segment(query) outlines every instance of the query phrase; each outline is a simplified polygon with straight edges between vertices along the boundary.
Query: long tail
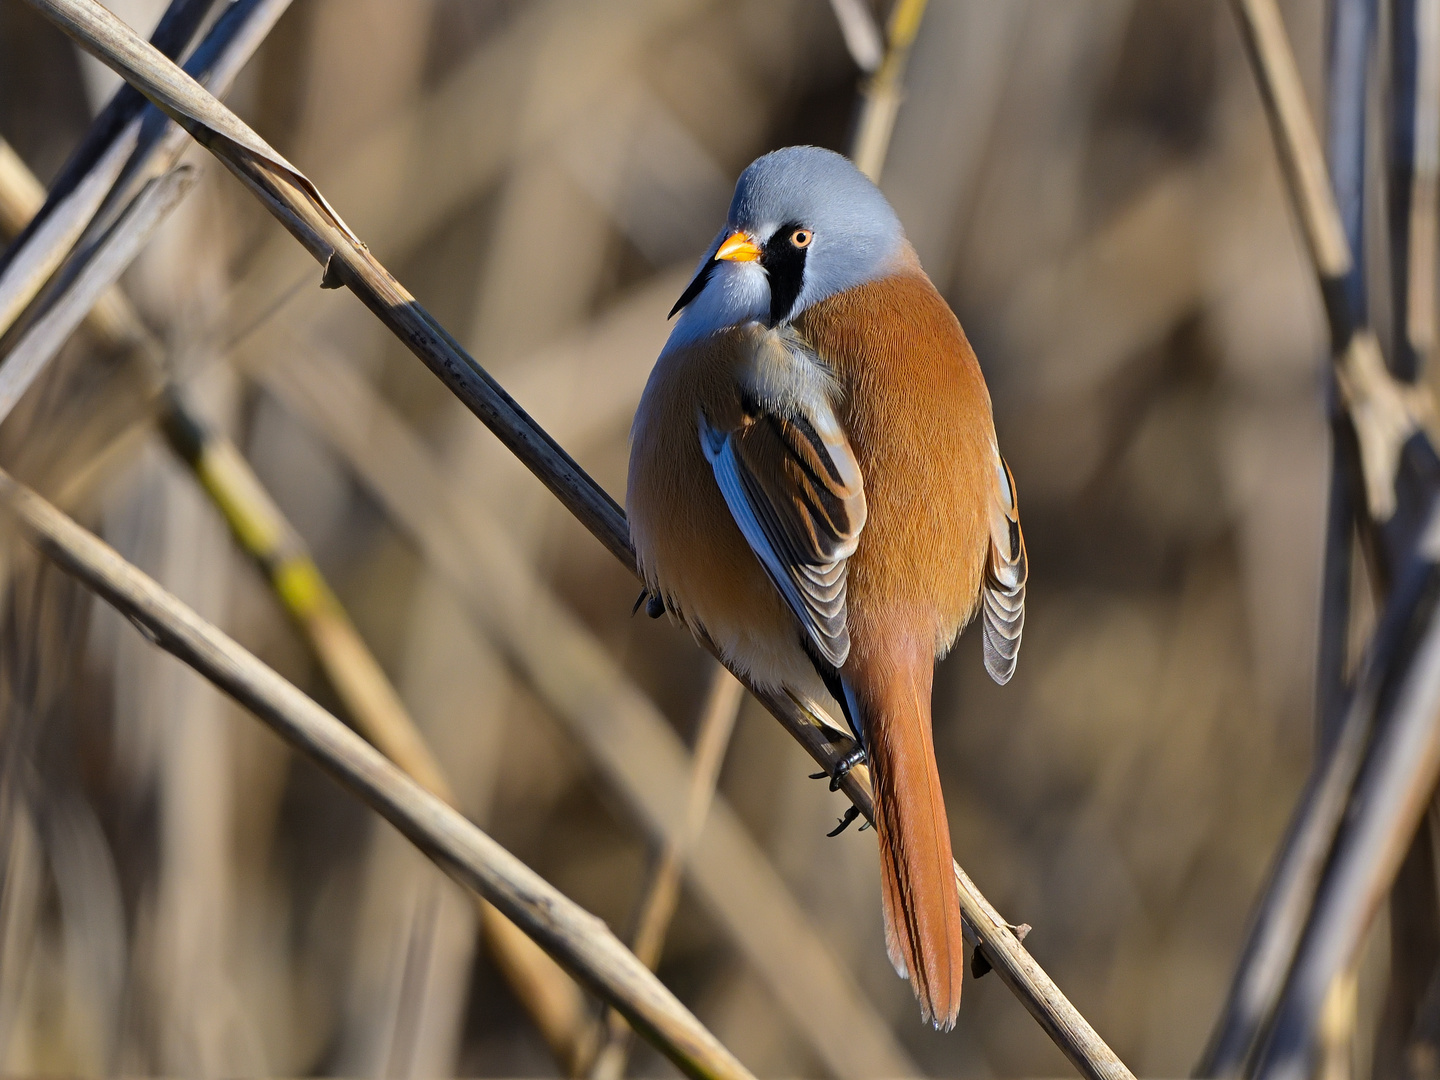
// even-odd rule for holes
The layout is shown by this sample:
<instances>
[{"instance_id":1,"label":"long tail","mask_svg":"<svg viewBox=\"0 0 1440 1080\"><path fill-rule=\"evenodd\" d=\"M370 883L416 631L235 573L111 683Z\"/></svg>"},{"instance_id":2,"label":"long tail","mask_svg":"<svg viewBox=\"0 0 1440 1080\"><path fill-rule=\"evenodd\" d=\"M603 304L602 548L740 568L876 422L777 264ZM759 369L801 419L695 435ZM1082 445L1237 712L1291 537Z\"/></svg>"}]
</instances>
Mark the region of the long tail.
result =
<instances>
[{"instance_id":1,"label":"long tail","mask_svg":"<svg viewBox=\"0 0 1440 1080\"><path fill-rule=\"evenodd\" d=\"M847 665L846 683L863 718L875 796L876 830L880 850L887 949L898 974L910 980L925 1020L942 1030L952 1029L959 1008L965 957L949 830L935 758L931 726L932 657L923 653L910 661Z\"/></svg>"}]
</instances>

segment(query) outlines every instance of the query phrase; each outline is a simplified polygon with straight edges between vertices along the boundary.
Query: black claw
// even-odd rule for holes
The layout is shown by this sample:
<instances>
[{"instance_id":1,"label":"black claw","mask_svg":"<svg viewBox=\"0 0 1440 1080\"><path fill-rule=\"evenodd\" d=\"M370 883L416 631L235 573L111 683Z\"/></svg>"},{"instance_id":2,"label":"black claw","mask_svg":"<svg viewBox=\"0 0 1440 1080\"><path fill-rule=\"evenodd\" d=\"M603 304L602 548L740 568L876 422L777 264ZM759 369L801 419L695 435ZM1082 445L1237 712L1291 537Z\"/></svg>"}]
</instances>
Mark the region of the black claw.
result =
<instances>
[{"instance_id":1,"label":"black claw","mask_svg":"<svg viewBox=\"0 0 1440 1080\"><path fill-rule=\"evenodd\" d=\"M631 613L632 617L637 613L643 604L645 604L649 596L648 589L642 589L633 606Z\"/></svg>"},{"instance_id":2,"label":"black claw","mask_svg":"<svg viewBox=\"0 0 1440 1080\"><path fill-rule=\"evenodd\" d=\"M839 823L836 828L826 834L829 837L836 837L846 830L856 819L859 815L859 811L857 807L851 806L845 812L843 817L839 819ZM861 826L862 830L868 822Z\"/></svg>"},{"instance_id":3,"label":"black claw","mask_svg":"<svg viewBox=\"0 0 1440 1080\"><path fill-rule=\"evenodd\" d=\"M822 770L822 771L816 773L808 774L810 779L826 779L830 774Z\"/></svg>"}]
</instances>

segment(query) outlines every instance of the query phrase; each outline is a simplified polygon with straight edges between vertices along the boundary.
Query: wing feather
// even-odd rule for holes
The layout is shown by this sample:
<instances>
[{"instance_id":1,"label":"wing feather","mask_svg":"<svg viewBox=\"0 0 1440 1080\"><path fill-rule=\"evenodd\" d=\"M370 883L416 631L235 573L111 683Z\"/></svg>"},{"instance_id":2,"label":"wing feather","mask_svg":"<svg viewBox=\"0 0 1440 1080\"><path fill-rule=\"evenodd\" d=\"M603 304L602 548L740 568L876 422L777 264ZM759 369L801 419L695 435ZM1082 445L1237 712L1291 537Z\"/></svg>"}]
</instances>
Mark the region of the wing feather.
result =
<instances>
[{"instance_id":1,"label":"wing feather","mask_svg":"<svg viewBox=\"0 0 1440 1080\"><path fill-rule=\"evenodd\" d=\"M1025 588L1028 576L1028 564L1023 535L1020 526L1014 480L1008 466L996 450L994 454L996 474L991 509L990 549L982 592L982 615L985 666L992 678L1002 686L1014 675L1024 623Z\"/></svg>"},{"instance_id":2,"label":"wing feather","mask_svg":"<svg viewBox=\"0 0 1440 1080\"><path fill-rule=\"evenodd\" d=\"M847 559L853 553L867 515L859 465L824 392L817 392L760 404L748 402L737 428L718 430L702 412L698 419L701 446L737 526L821 657L836 668L843 666L851 647L846 616Z\"/></svg>"}]
</instances>

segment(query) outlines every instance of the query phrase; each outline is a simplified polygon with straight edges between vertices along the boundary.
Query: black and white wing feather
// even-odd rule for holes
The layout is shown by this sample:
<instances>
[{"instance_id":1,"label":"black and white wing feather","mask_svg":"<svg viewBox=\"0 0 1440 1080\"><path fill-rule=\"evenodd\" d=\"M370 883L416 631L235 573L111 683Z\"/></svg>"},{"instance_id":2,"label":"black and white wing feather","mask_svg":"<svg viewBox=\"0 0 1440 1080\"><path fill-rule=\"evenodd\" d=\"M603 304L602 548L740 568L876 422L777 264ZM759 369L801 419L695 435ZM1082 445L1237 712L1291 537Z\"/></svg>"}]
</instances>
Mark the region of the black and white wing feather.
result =
<instances>
[{"instance_id":1,"label":"black and white wing feather","mask_svg":"<svg viewBox=\"0 0 1440 1080\"><path fill-rule=\"evenodd\" d=\"M701 445L731 514L771 580L801 624L816 653L836 669L845 663L850 646L846 607L847 564L866 520L866 503L858 461L832 409L827 380L819 367L809 379L804 365L817 363L795 351L793 344L786 347L789 360L768 360L795 370L761 372L740 389L743 410L739 425L730 430L718 430L703 413L698 419Z\"/></svg>"},{"instance_id":2,"label":"black and white wing feather","mask_svg":"<svg viewBox=\"0 0 1440 1080\"><path fill-rule=\"evenodd\" d=\"M984 661L987 671L998 684L1006 684L1014 674L1024 623L1025 592L1028 569L1023 533L1020 526L1014 480L1008 466L996 449L994 453L996 481L991 508L991 531L989 552L982 592Z\"/></svg>"}]
</instances>

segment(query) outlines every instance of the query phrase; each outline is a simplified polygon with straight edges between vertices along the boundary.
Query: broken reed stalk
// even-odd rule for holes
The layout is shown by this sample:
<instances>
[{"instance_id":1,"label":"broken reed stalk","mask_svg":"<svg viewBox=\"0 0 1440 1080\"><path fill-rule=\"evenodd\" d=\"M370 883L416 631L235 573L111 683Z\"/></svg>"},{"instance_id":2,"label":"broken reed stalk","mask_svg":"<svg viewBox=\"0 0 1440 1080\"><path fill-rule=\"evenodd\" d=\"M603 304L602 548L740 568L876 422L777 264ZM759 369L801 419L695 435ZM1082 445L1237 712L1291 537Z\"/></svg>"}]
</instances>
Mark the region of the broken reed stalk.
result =
<instances>
[{"instance_id":1,"label":"broken reed stalk","mask_svg":"<svg viewBox=\"0 0 1440 1080\"><path fill-rule=\"evenodd\" d=\"M30 4L162 108L225 165L324 267L323 286L346 286L493 431L500 440L623 565L636 570L623 511L399 283L352 233L311 183L228 110L93 0L27 0ZM957 865L956 872L967 932L1050 1037L1085 1076L1118 1080L1132 1075L1021 945L1005 922ZM819 724L794 702L776 695L756 694L821 766L832 770L841 750L824 735ZM841 787L868 819L873 810L867 771L856 768Z\"/></svg>"},{"instance_id":2,"label":"broken reed stalk","mask_svg":"<svg viewBox=\"0 0 1440 1080\"><path fill-rule=\"evenodd\" d=\"M650 874L639 909L631 947L638 959L653 971L658 967L666 936L678 904L685 858L705 824L734 726L744 699L744 689L725 667L717 664L713 673L696 736L687 802L681 831L667 839ZM609 1009L599 1023L593 1035L597 1048L587 1072L591 1080L621 1080L625 1071L631 1043L631 1030L618 1010Z\"/></svg>"},{"instance_id":3,"label":"broken reed stalk","mask_svg":"<svg viewBox=\"0 0 1440 1080\"><path fill-rule=\"evenodd\" d=\"M189 186L191 170L183 165L148 185L99 244L100 249L31 325L0 365L0 422L81 320L94 343L112 354L129 356L150 383L159 406L158 424L172 450L187 465L230 527L232 535L265 575L279 601L309 643L348 714L367 738L431 793L456 806L449 782L393 687L319 569L303 541L233 443L199 418L175 387L166 385L162 348L114 282ZM574 1068L587 1024L584 995L563 970L483 898L478 904L485 944L562 1067ZM5 142L0 139L0 233L15 235L43 209L44 189ZM147 214L144 201L154 192L153 207Z\"/></svg>"},{"instance_id":4,"label":"broken reed stalk","mask_svg":"<svg viewBox=\"0 0 1440 1080\"><path fill-rule=\"evenodd\" d=\"M153 642L185 662L270 725L293 746L368 803L462 885L486 897L572 971L601 998L621 1009L629 1021L679 1068L691 1077L750 1079L750 1074L608 929L603 921L580 908L440 799L425 790L378 751L266 665L32 491L0 471L0 499L42 553L103 597Z\"/></svg>"}]
</instances>

